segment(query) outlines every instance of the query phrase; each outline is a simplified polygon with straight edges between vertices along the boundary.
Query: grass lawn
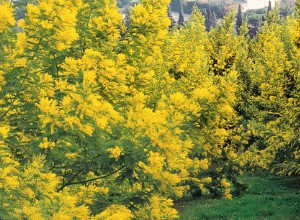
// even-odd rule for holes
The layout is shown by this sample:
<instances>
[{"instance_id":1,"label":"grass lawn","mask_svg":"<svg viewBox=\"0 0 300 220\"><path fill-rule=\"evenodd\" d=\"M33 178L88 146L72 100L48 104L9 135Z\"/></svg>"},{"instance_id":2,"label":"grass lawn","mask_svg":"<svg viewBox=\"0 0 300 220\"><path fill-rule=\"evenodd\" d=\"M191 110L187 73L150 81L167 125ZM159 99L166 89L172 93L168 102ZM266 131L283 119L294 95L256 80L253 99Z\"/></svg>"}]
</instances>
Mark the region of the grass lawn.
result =
<instances>
[{"instance_id":1,"label":"grass lawn","mask_svg":"<svg viewBox=\"0 0 300 220\"><path fill-rule=\"evenodd\" d=\"M244 176L239 178L240 181L249 184L249 189L244 195L231 200L219 199L209 199L205 198L191 201L186 203L184 202L176 204L180 214L180 220L193 220L216 219L264 219L283 219L300 220L300 177L285 177L263 176Z\"/></svg>"}]
</instances>

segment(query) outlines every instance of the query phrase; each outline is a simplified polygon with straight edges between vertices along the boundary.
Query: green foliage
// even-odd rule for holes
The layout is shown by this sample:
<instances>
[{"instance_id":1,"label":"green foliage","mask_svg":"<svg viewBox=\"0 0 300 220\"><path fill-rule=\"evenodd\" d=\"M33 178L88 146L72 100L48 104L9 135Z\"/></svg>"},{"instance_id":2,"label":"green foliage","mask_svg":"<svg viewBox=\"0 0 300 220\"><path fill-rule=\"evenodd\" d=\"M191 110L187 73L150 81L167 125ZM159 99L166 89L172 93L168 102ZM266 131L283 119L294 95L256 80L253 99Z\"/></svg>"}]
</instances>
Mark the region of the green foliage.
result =
<instances>
[{"instance_id":1,"label":"green foliage","mask_svg":"<svg viewBox=\"0 0 300 220\"><path fill-rule=\"evenodd\" d=\"M242 25L243 24L242 11L240 3L239 5L237 17L236 24L236 29L239 34L239 29Z\"/></svg>"},{"instance_id":2,"label":"green foliage","mask_svg":"<svg viewBox=\"0 0 300 220\"><path fill-rule=\"evenodd\" d=\"M205 26L207 31L209 31L214 27L215 27L217 22L217 18L214 12L211 11L211 7L209 6L206 10L204 14L205 14Z\"/></svg>"}]
</instances>

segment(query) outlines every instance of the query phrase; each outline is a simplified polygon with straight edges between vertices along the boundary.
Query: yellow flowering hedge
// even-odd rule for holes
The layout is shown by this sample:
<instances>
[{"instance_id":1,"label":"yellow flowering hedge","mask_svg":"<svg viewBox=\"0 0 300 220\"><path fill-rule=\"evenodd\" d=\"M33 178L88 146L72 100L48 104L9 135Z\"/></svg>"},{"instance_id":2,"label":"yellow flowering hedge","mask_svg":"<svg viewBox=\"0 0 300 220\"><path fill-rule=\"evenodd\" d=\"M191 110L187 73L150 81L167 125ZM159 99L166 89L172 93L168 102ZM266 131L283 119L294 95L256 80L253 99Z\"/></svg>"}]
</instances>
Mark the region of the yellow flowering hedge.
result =
<instances>
[{"instance_id":1,"label":"yellow flowering hedge","mask_svg":"<svg viewBox=\"0 0 300 220\"><path fill-rule=\"evenodd\" d=\"M27 4L25 18L15 21L10 1L1 0L0 5L0 189L0 217L18 219L178 219L178 214L173 205L174 200L188 193L195 195L209 194L230 199L236 182L234 175L241 172L242 168L260 167L282 173L299 173L299 123L297 117L299 106L299 32L299 19L290 19L286 30L274 21L264 27L258 37L248 44L244 25L238 36L234 31L234 15L228 15L221 24L209 33L205 32L204 19L199 10L195 9L190 20L183 26L169 30L170 21L167 16L168 0L143 0L131 10L129 26L125 27L114 0L40 0L33 4ZM256 146L263 139L263 149ZM265 107L258 109L256 103Z\"/></svg>"}]
</instances>

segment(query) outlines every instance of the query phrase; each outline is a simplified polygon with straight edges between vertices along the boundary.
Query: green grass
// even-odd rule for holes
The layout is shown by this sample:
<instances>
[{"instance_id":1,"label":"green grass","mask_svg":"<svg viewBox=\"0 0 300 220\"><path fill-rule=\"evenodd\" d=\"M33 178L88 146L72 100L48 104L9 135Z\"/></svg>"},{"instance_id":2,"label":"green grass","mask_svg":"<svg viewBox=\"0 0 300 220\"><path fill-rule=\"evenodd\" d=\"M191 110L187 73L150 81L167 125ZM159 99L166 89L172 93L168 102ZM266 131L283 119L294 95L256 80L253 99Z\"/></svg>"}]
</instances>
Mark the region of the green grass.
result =
<instances>
[{"instance_id":1,"label":"green grass","mask_svg":"<svg viewBox=\"0 0 300 220\"><path fill-rule=\"evenodd\" d=\"M205 198L183 203L176 204L180 214L180 220L193 220L216 219L220 219L224 220L231 219L253 219L257 220L262 219L288 219L295 220L300 219L300 177L282 177L266 176L262 177L258 176L250 177L252 176L244 176L239 178L241 182L248 183L249 187L248 191L242 196L230 200L220 199L209 199Z\"/></svg>"}]
</instances>

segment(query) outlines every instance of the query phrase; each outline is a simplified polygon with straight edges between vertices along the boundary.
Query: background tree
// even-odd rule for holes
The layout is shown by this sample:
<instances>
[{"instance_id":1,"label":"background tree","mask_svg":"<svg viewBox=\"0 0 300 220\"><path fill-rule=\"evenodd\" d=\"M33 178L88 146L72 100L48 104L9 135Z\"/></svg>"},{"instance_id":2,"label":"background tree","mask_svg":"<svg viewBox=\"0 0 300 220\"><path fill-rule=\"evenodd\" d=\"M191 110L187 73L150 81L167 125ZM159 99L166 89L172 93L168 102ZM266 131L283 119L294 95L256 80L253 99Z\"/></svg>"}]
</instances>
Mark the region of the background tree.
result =
<instances>
[{"instance_id":1,"label":"background tree","mask_svg":"<svg viewBox=\"0 0 300 220\"><path fill-rule=\"evenodd\" d=\"M182 0L178 0L179 8L179 15L178 22L181 26L182 25L184 24L184 20L183 9Z\"/></svg>"},{"instance_id":2,"label":"background tree","mask_svg":"<svg viewBox=\"0 0 300 220\"><path fill-rule=\"evenodd\" d=\"M168 8L168 16L171 22L170 28L174 27L175 23L176 23L173 17L172 12L171 3Z\"/></svg>"},{"instance_id":3,"label":"background tree","mask_svg":"<svg viewBox=\"0 0 300 220\"><path fill-rule=\"evenodd\" d=\"M237 17L236 20L236 30L238 34L239 32L239 28L242 26L243 22L242 14L241 5L239 4Z\"/></svg>"},{"instance_id":4,"label":"background tree","mask_svg":"<svg viewBox=\"0 0 300 220\"><path fill-rule=\"evenodd\" d=\"M205 23L206 31L210 31L212 28L216 26L216 21L217 19L215 13L211 11L211 9L210 5L206 8L205 19Z\"/></svg>"},{"instance_id":5,"label":"background tree","mask_svg":"<svg viewBox=\"0 0 300 220\"><path fill-rule=\"evenodd\" d=\"M270 1L269 0L267 12L271 11L272 9L272 2Z\"/></svg>"}]
</instances>

